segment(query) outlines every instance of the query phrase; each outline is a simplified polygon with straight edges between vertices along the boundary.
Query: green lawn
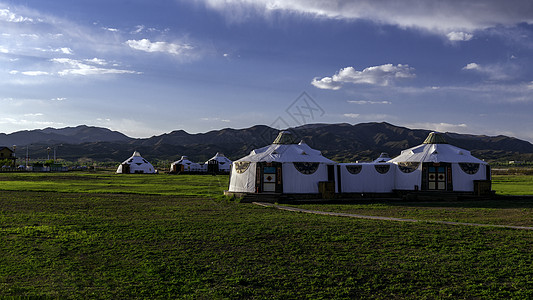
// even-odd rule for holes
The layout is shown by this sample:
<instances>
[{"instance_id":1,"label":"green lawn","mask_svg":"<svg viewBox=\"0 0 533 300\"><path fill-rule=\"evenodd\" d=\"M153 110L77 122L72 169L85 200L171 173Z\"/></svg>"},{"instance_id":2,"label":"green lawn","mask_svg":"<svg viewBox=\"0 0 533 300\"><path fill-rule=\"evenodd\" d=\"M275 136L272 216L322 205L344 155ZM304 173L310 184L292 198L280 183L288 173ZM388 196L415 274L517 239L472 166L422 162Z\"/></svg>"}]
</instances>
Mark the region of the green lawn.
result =
<instances>
[{"instance_id":1,"label":"green lawn","mask_svg":"<svg viewBox=\"0 0 533 300\"><path fill-rule=\"evenodd\" d=\"M492 183L493 189L497 194L502 195L533 195L533 175L494 175L492 179Z\"/></svg>"},{"instance_id":2,"label":"green lawn","mask_svg":"<svg viewBox=\"0 0 533 300\"><path fill-rule=\"evenodd\" d=\"M69 298L102 298L125 299L132 298L239 299L258 298L288 299L420 298L441 299L473 298L524 299L533 298L533 232L489 227L476 227L366 220L288 212L230 201L215 194L226 188L227 176L187 176L153 175L122 176L109 174L66 173L45 175L31 175L0 174L0 186L15 184L0 193L0 298L11 296ZM459 204L449 204L449 210L460 209L461 220L481 222L499 218L510 224L519 224L523 218L531 218L532 204L526 201L511 203L470 201ZM361 204L361 209L377 213L387 206L388 213L402 214L411 209L420 217L443 217L442 207L446 202L436 203L407 203L395 206L385 203ZM52 181L60 191L46 192ZM515 211L507 219L502 216L509 210ZM325 204L321 209L338 208ZM26 191L20 182L29 183Z\"/></svg>"},{"instance_id":3,"label":"green lawn","mask_svg":"<svg viewBox=\"0 0 533 300\"><path fill-rule=\"evenodd\" d=\"M183 197L219 197L228 189L229 179L228 175L213 176L209 175L198 175L138 174L115 174L111 172L78 172L56 173L0 173L0 190L19 191L44 191L78 193L117 193L171 195Z\"/></svg>"}]
</instances>

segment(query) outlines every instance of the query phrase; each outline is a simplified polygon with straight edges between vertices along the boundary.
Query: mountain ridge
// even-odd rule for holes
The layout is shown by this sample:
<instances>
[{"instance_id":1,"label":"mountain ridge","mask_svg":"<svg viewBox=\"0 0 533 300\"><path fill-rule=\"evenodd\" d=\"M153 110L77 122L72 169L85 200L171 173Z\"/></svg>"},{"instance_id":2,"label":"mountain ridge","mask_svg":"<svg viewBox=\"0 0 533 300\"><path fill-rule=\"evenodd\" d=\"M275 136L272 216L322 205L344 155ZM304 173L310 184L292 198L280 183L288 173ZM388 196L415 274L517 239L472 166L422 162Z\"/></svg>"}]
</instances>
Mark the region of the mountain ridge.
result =
<instances>
[{"instance_id":1,"label":"mountain ridge","mask_svg":"<svg viewBox=\"0 0 533 300\"><path fill-rule=\"evenodd\" d=\"M239 129L227 128L192 134L182 130L176 130L159 135L141 139L131 138L117 131L99 127L81 125L76 127L52 128L17 132L10 134L0 134L0 146L18 145L18 149L27 147L31 158L40 158L47 157L47 148L52 147L58 150L59 158L75 161L80 159L98 161L121 161L130 156L133 151L140 151L146 159L169 160L177 160L183 154L196 161L205 161L217 152L222 152L232 159L237 159L248 154L251 150L271 144L280 130L263 125L257 125L247 128ZM401 151L422 143L431 130L419 129L411 129L384 122L372 122L355 124L342 123L330 124L308 124L290 129L299 140L303 140L310 146L322 152L324 156L340 162L370 160L377 158L381 152L387 152L392 157L398 155ZM533 160L533 144L513 137L464 134L446 132L442 133L449 143L468 150L481 159L494 160Z\"/></svg>"}]
</instances>

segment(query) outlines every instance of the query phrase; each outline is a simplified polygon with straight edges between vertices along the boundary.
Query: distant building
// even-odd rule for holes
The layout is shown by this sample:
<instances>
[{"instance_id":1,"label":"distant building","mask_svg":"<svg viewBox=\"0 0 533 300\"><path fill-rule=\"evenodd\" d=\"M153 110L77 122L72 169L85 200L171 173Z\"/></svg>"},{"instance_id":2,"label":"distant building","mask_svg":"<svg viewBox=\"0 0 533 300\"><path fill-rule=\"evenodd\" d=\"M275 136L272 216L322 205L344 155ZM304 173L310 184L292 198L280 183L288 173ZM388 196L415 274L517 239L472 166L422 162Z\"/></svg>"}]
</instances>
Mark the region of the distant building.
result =
<instances>
[{"instance_id":1,"label":"distant building","mask_svg":"<svg viewBox=\"0 0 533 300\"><path fill-rule=\"evenodd\" d=\"M135 151L132 156L122 163L117 169L116 173L129 174L152 174L156 173L156 171L152 164L151 164L142 157L139 152Z\"/></svg>"},{"instance_id":2,"label":"distant building","mask_svg":"<svg viewBox=\"0 0 533 300\"><path fill-rule=\"evenodd\" d=\"M208 172L211 173L229 173L231 168L232 161L225 157L223 153L217 152L215 156L210 159L205 163L208 167Z\"/></svg>"},{"instance_id":3,"label":"distant building","mask_svg":"<svg viewBox=\"0 0 533 300\"><path fill-rule=\"evenodd\" d=\"M171 164L170 169L170 173L205 173L207 170L207 165L201 165L197 163L195 163L189 160L187 156L182 156L179 160L172 163Z\"/></svg>"}]
</instances>

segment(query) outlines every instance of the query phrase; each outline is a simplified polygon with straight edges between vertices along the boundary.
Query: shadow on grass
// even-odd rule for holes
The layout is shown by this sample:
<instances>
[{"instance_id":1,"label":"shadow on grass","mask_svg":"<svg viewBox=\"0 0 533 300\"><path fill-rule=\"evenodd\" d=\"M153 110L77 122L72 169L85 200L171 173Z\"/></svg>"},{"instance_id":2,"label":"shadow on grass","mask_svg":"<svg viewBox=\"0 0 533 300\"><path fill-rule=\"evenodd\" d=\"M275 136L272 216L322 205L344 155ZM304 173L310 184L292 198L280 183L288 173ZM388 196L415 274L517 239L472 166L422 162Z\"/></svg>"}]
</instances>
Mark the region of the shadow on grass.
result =
<instances>
[{"instance_id":1,"label":"shadow on grass","mask_svg":"<svg viewBox=\"0 0 533 300\"><path fill-rule=\"evenodd\" d=\"M506 209L533 208L533 196L497 196L490 199L474 199L444 200L440 199L430 200L426 200L426 199L418 201L395 199L344 199L326 200L304 201L292 201L286 204L296 205L319 204L350 205L378 205L402 207L438 207L461 208L469 208Z\"/></svg>"}]
</instances>

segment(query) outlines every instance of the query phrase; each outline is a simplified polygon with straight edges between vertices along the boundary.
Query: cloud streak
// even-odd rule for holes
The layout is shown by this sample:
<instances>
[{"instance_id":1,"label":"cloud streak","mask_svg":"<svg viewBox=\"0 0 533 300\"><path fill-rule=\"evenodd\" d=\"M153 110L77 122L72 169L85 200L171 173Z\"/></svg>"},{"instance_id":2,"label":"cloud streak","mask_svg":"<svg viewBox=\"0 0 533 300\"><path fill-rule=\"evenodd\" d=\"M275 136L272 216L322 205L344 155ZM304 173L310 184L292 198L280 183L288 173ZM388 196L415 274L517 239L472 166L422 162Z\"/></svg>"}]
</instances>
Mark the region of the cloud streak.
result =
<instances>
[{"instance_id":1,"label":"cloud streak","mask_svg":"<svg viewBox=\"0 0 533 300\"><path fill-rule=\"evenodd\" d=\"M225 14L231 21L238 22L249 19L257 15L262 15L266 17L275 12L297 13L312 16L335 19L360 20L366 20L380 24L394 25L403 28L412 28L419 29L445 36L452 42L471 40L475 31L503 25L509 27L521 23L533 24L533 2L529 0L511 0L507 1L495 0L428 0L424 1L414 0L399 1L395 0L360 0L356 1L336 0L323 1L309 0L198 0L205 3L207 7Z\"/></svg>"},{"instance_id":2,"label":"cloud streak","mask_svg":"<svg viewBox=\"0 0 533 300\"><path fill-rule=\"evenodd\" d=\"M498 81L508 80L512 79L511 73L516 73L516 66L510 64L505 66L496 64L490 65L481 65L473 62L468 64L462 68L464 71L475 72L487 76L489 80Z\"/></svg>"},{"instance_id":3,"label":"cloud streak","mask_svg":"<svg viewBox=\"0 0 533 300\"><path fill-rule=\"evenodd\" d=\"M159 52L165 53L178 56L189 56L194 47L188 44L184 44L161 42L152 42L148 39L143 39L139 40L130 40L126 41L126 45L133 49L150 53Z\"/></svg>"},{"instance_id":4,"label":"cloud streak","mask_svg":"<svg viewBox=\"0 0 533 300\"><path fill-rule=\"evenodd\" d=\"M392 104L392 102L388 101L376 101L358 100L349 100L348 103L361 105L365 105L370 104L370 105L377 104Z\"/></svg>"},{"instance_id":5,"label":"cloud streak","mask_svg":"<svg viewBox=\"0 0 533 300\"><path fill-rule=\"evenodd\" d=\"M71 68L64 69L58 72L59 76L78 75L88 76L90 75L113 74L141 74L138 72L129 70L109 68L104 68L100 67L102 64L103 60L97 59L82 61L73 59L65 58L55 58L50 61L67 66ZM91 61L95 62L97 66L86 63L87 61L91 62Z\"/></svg>"}]
</instances>

